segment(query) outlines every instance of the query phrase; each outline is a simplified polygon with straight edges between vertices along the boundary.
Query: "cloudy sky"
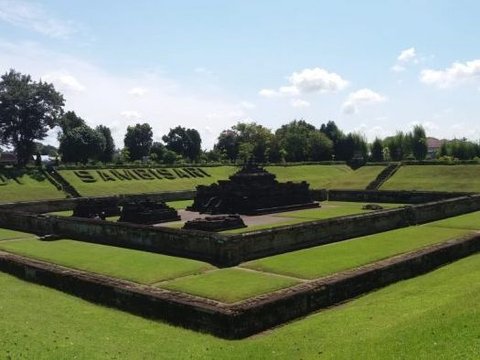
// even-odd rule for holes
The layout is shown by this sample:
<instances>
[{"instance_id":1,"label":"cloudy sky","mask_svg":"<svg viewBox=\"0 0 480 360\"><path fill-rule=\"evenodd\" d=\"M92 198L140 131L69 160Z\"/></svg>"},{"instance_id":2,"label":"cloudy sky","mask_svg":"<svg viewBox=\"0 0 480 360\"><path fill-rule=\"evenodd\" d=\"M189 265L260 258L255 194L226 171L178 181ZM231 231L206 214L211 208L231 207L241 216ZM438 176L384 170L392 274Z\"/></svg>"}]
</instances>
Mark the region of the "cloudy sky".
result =
<instances>
[{"instance_id":1,"label":"cloudy sky","mask_svg":"<svg viewBox=\"0 0 480 360\"><path fill-rule=\"evenodd\" d=\"M137 122L150 122L157 140L175 125L197 128L203 137L203 148L211 148L219 132L239 121L254 121L272 129L292 120L302 118L316 125L333 119L343 130L361 132L371 139L411 128L413 124L423 124L429 135L443 138L464 137L480 140L480 54L478 17L480 6L478 1L407 0L391 1L304 1L204 0L72 1L48 0L42 1L0 0L0 73L13 69L53 83L66 97L66 109L73 110L91 125L105 124L112 128L117 146L122 146L126 127Z\"/></svg>"}]
</instances>

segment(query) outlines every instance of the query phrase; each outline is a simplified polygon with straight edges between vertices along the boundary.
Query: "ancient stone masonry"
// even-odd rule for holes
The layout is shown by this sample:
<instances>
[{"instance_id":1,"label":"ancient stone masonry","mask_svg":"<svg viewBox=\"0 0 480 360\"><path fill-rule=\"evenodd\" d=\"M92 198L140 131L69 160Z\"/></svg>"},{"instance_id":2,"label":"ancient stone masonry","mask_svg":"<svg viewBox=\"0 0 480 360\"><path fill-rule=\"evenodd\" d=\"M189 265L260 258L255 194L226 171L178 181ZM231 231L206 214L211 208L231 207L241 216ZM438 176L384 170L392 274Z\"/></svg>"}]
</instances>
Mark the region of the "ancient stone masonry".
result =
<instances>
[{"instance_id":1,"label":"ancient stone masonry","mask_svg":"<svg viewBox=\"0 0 480 360\"><path fill-rule=\"evenodd\" d=\"M77 200L72 216L78 217L89 218L115 216L120 215L120 208L118 205L118 200L114 198L86 198Z\"/></svg>"},{"instance_id":2,"label":"ancient stone masonry","mask_svg":"<svg viewBox=\"0 0 480 360\"><path fill-rule=\"evenodd\" d=\"M118 221L121 222L127 222L147 225L180 220L178 213L174 208L170 207L163 202L158 202L147 200L139 200L135 201L130 201L122 203L122 210L121 215Z\"/></svg>"},{"instance_id":3,"label":"ancient stone masonry","mask_svg":"<svg viewBox=\"0 0 480 360\"><path fill-rule=\"evenodd\" d=\"M233 229L244 228L246 227L245 223L239 215L219 215L217 216L208 216L204 218L198 218L193 220L187 221L183 227L183 229L195 230L208 231L212 231L216 232Z\"/></svg>"},{"instance_id":4,"label":"ancient stone masonry","mask_svg":"<svg viewBox=\"0 0 480 360\"><path fill-rule=\"evenodd\" d=\"M318 203L314 202L309 191L309 184L305 182L297 183L290 182L280 183L275 179L275 175L254 164L249 162L239 171L227 180L221 180L217 183L207 186L198 186L196 195L192 206L187 209L203 213L216 214L227 214L231 213L251 215L284 211L303 208L318 207Z\"/></svg>"}]
</instances>

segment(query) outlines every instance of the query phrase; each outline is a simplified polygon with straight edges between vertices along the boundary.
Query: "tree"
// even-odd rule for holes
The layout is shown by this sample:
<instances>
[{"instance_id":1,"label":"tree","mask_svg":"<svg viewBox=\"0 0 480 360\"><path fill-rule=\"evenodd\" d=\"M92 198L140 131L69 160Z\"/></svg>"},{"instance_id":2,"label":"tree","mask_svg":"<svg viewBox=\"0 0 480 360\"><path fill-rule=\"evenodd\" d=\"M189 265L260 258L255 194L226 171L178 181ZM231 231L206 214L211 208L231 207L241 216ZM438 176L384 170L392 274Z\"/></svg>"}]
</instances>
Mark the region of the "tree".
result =
<instances>
[{"instance_id":1,"label":"tree","mask_svg":"<svg viewBox=\"0 0 480 360\"><path fill-rule=\"evenodd\" d=\"M149 155L153 140L153 134L151 126L147 123L142 124L137 124L134 126L128 126L126 134L124 140L124 146L128 149L130 158L131 161L140 160L144 157Z\"/></svg>"},{"instance_id":2,"label":"tree","mask_svg":"<svg viewBox=\"0 0 480 360\"><path fill-rule=\"evenodd\" d=\"M282 126L276 131L275 135L280 142L281 146L286 151L285 160L294 162L305 161L309 159L309 139L316 130L315 126L306 122L305 120L295 120Z\"/></svg>"},{"instance_id":3,"label":"tree","mask_svg":"<svg viewBox=\"0 0 480 360\"><path fill-rule=\"evenodd\" d=\"M413 130L412 139L412 151L414 156L416 160L425 160L428 150L426 135L424 128L420 125L416 125Z\"/></svg>"},{"instance_id":4,"label":"tree","mask_svg":"<svg viewBox=\"0 0 480 360\"><path fill-rule=\"evenodd\" d=\"M153 160L159 162L163 160L165 153L166 150L164 145L162 143L158 142L153 142L152 146L150 150L150 155L152 159Z\"/></svg>"},{"instance_id":5,"label":"tree","mask_svg":"<svg viewBox=\"0 0 480 360\"><path fill-rule=\"evenodd\" d=\"M29 75L24 75L11 69L10 71L2 76L0 82L0 143L5 145L14 147L17 157L19 165L25 165L31 158L35 150L34 140L41 140L45 138L49 130L56 126L63 112L64 100L63 96L54 89L53 85L42 81L37 82L33 81Z\"/></svg>"},{"instance_id":6,"label":"tree","mask_svg":"<svg viewBox=\"0 0 480 360\"><path fill-rule=\"evenodd\" d=\"M238 133L232 129L228 129L221 132L217 140L217 142L213 148L225 153L229 160L234 161L237 159L239 150L239 144Z\"/></svg>"},{"instance_id":7,"label":"tree","mask_svg":"<svg viewBox=\"0 0 480 360\"><path fill-rule=\"evenodd\" d=\"M64 134L62 136L60 143L59 152L61 153L63 162L76 162L87 163L89 159L98 159L103 153L105 149L105 139L102 134L86 125L81 125L83 126L76 127Z\"/></svg>"},{"instance_id":8,"label":"tree","mask_svg":"<svg viewBox=\"0 0 480 360\"><path fill-rule=\"evenodd\" d=\"M106 126L102 125L98 125L95 130L105 139L105 146L103 152L99 155L98 159L104 163L111 162L112 162L115 151L115 146L113 138L111 134L111 129Z\"/></svg>"},{"instance_id":9,"label":"tree","mask_svg":"<svg viewBox=\"0 0 480 360\"><path fill-rule=\"evenodd\" d=\"M377 138L376 137L372 144L371 149L371 157L372 161L376 162L380 162L384 161L384 157L383 144L381 139Z\"/></svg>"},{"instance_id":10,"label":"tree","mask_svg":"<svg viewBox=\"0 0 480 360\"><path fill-rule=\"evenodd\" d=\"M194 129L187 129L178 125L176 128L170 129L169 133L161 138L165 142L165 147L170 150L175 152L180 155L191 160L192 161L198 159L201 153L201 139L200 135L198 131Z\"/></svg>"},{"instance_id":11,"label":"tree","mask_svg":"<svg viewBox=\"0 0 480 360\"><path fill-rule=\"evenodd\" d=\"M78 127L86 125L86 122L73 111L67 111L59 120L59 125L61 129L63 134L65 134L75 128ZM59 134L60 138L62 134Z\"/></svg>"},{"instance_id":12,"label":"tree","mask_svg":"<svg viewBox=\"0 0 480 360\"><path fill-rule=\"evenodd\" d=\"M267 161L267 151L273 136L270 129L254 122L246 123L239 122L231 128L238 135L238 142L239 156L243 159L246 155L248 153L255 158L255 160L262 163ZM240 152L243 154L240 156Z\"/></svg>"},{"instance_id":13,"label":"tree","mask_svg":"<svg viewBox=\"0 0 480 360\"><path fill-rule=\"evenodd\" d=\"M321 161L330 160L332 155L333 147L333 142L323 133L317 130L309 134L308 142L309 160L317 161Z\"/></svg>"}]
</instances>

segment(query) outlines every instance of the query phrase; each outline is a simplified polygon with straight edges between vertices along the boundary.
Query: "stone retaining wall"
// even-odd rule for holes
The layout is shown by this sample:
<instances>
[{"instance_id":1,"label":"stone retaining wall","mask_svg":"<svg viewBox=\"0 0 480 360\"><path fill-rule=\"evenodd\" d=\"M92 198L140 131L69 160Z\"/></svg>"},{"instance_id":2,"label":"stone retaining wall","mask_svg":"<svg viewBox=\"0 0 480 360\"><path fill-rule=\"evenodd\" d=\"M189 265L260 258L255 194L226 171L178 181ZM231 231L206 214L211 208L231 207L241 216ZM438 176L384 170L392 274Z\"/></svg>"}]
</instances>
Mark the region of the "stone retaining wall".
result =
<instances>
[{"instance_id":1,"label":"stone retaining wall","mask_svg":"<svg viewBox=\"0 0 480 360\"><path fill-rule=\"evenodd\" d=\"M0 209L8 209L16 211L21 211L33 213L46 213L70 210L74 209L76 203L80 200L76 198L72 198L68 199L35 201L26 202L6 203L0 205ZM133 199L142 199L147 198L153 201L165 201L192 200L196 192L192 190L186 190L184 191L150 193L127 195L122 195L98 197L91 197L89 198L108 199L116 199L120 200Z\"/></svg>"},{"instance_id":2,"label":"stone retaining wall","mask_svg":"<svg viewBox=\"0 0 480 360\"><path fill-rule=\"evenodd\" d=\"M460 192L449 192L427 191L419 191L371 190L360 190L338 189L328 190L328 200L333 201L362 202L396 203L401 204L417 204L441 200L451 198L455 198L463 196L472 195L472 193Z\"/></svg>"},{"instance_id":3,"label":"stone retaining wall","mask_svg":"<svg viewBox=\"0 0 480 360\"><path fill-rule=\"evenodd\" d=\"M0 227L46 234L56 234L69 238L90 242L130 248L206 261L218 266L225 267L234 266L245 261L357 237L441 219L480 210L480 194L427 203L374 212L328 219L235 235L218 234L200 231L175 229L69 217L38 215L0 208Z\"/></svg>"},{"instance_id":4,"label":"stone retaining wall","mask_svg":"<svg viewBox=\"0 0 480 360\"><path fill-rule=\"evenodd\" d=\"M0 252L0 270L29 281L52 287L97 303L111 306L137 314L193 329L208 332L220 337L231 339L240 339L310 313L339 303L381 287L426 273L438 267L480 251L480 235L476 234L388 259L353 270L347 271L231 305L223 304L210 300L142 285L54 265L3 252Z\"/></svg>"}]
</instances>

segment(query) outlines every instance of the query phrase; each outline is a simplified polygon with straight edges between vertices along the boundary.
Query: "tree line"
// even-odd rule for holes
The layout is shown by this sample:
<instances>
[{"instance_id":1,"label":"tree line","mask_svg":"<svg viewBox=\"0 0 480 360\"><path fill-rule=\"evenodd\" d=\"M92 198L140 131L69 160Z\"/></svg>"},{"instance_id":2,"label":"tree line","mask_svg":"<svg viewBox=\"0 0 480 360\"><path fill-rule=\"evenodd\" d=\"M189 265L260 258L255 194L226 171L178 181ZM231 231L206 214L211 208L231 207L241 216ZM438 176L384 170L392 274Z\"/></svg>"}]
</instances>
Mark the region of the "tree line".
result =
<instances>
[{"instance_id":1,"label":"tree line","mask_svg":"<svg viewBox=\"0 0 480 360\"><path fill-rule=\"evenodd\" d=\"M72 111L64 112L64 97L51 84L41 81L33 81L29 75L10 70L0 78L0 144L14 148L20 166L28 163L34 154L57 156L63 163L118 162L150 161L169 164L181 161L192 162L222 162L239 163L253 157L257 162L266 163L321 161L345 161L353 163L410 160L424 160L428 154L427 139L424 127L416 125L411 132L399 132L383 139L377 138L370 144L360 133L342 131L332 120L318 127L302 119L289 122L274 131L254 122L240 122L228 129L223 130L219 135L213 149L206 151L201 148L202 140L198 130L178 126L173 128L158 141L153 141L153 130L149 123L142 123L127 127L122 148L116 148L109 126L101 125L94 128L87 125L86 121ZM445 158L472 159L480 156L480 144L462 140L444 141L436 155ZM58 140L59 148L41 144L49 130L59 127Z\"/></svg>"}]
</instances>

